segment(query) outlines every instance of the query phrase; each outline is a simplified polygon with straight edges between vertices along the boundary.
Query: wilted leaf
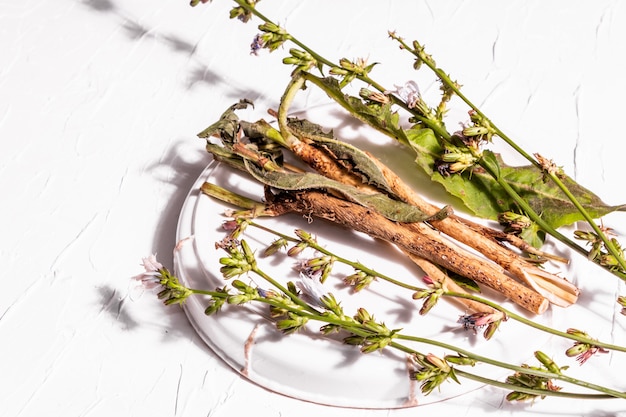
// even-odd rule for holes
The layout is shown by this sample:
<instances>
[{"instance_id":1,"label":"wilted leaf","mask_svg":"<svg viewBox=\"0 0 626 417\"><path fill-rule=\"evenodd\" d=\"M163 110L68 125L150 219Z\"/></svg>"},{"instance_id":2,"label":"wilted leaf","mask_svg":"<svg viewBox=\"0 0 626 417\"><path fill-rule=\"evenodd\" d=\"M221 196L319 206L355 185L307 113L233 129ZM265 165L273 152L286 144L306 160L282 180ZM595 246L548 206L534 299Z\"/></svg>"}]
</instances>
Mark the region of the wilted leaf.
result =
<instances>
[{"instance_id":1,"label":"wilted leaf","mask_svg":"<svg viewBox=\"0 0 626 417\"><path fill-rule=\"evenodd\" d=\"M375 186L389 195L393 195L394 193L377 164L373 162L371 157L363 151L347 143L334 139L332 133L324 132L320 125L304 120L300 119L289 119L289 126L296 136L312 141L311 145L323 150L333 155L335 160L344 166L354 174L359 175L363 182Z\"/></svg>"},{"instance_id":2,"label":"wilted leaf","mask_svg":"<svg viewBox=\"0 0 626 417\"><path fill-rule=\"evenodd\" d=\"M197 135L200 138L208 138L212 136L217 136L229 143L233 143L239 130L239 119L235 112L237 110L244 109L249 105L253 105L253 103L246 99L242 99L237 103L232 105L223 113L218 121L205 129Z\"/></svg>"},{"instance_id":3,"label":"wilted leaf","mask_svg":"<svg viewBox=\"0 0 626 417\"><path fill-rule=\"evenodd\" d=\"M372 208L390 220L401 222L416 222L427 221L435 217L439 219L446 216L449 208L444 207L441 211L433 216L424 213L416 207L393 199L381 193L370 194L362 192L352 186L344 184L321 175L309 172L299 173L272 171L265 171L252 162L244 161L248 172L263 184L282 190L293 191L312 190L332 190L340 193L348 200L366 207Z\"/></svg>"}]
</instances>

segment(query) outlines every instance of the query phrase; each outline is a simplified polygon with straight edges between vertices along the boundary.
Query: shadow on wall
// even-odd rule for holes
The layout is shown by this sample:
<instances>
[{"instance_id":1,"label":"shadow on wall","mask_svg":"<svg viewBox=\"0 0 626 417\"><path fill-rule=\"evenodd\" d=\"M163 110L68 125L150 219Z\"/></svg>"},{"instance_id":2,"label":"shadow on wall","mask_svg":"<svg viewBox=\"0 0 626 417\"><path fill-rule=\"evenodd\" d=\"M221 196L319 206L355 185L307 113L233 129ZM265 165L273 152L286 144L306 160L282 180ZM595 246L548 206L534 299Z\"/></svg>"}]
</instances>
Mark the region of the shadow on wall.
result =
<instances>
[{"instance_id":1,"label":"shadow on wall","mask_svg":"<svg viewBox=\"0 0 626 417\"><path fill-rule=\"evenodd\" d=\"M211 159L209 154L203 148L200 143L197 151L200 155L186 158L179 149L183 145L171 147L159 163L154 165L149 168L159 180L173 188L173 192L168 193L168 201L162 211L160 220L154 234L153 251L157 253L160 262L173 268L173 250L176 244L176 234L180 212L189 192L199 176ZM159 171L168 172L166 177L161 178Z\"/></svg>"},{"instance_id":2,"label":"shadow on wall","mask_svg":"<svg viewBox=\"0 0 626 417\"><path fill-rule=\"evenodd\" d=\"M221 90L226 97L238 100L243 97L247 97L253 100L257 98L259 94L234 87L233 84L220 75L213 72L196 56L197 48L197 43L191 42L171 33L165 33L154 28L140 24L137 18L126 13L111 0L82 0L82 4L94 12L108 14L117 20L130 40L137 41L148 38L156 40L174 53L187 55L190 59L190 68L186 83L186 88L191 89L199 83L215 86L225 86Z\"/></svg>"},{"instance_id":3,"label":"shadow on wall","mask_svg":"<svg viewBox=\"0 0 626 417\"><path fill-rule=\"evenodd\" d=\"M189 58L188 73L185 81L185 88L191 89L199 83L209 85L220 91L220 95L225 98L224 109L241 98L246 96L252 100L259 96L258 92L239 89L223 77L210 70L208 66L202 63L196 53L197 45L196 41L189 41L172 33L166 33L156 28L142 25L139 18L128 13L124 8L124 2L111 0L81 0L82 4L95 13L104 14L115 20L124 30L125 34L131 42L137 42L148 37L168 49L164 53L182 54ZM159 260L165 265L173 266L173 250L178 218L183 204L191 187L210 159L199 142L198 150L205 158L194 155L186 157L181 150L182 144L178 145L174 145L160 161L149 168L156 178L169 186L174 187L164 210L154 237L153 249L159 256ZM185 138L180 140L189 141L194 139ZM198 125L198 131L205 127ZM167 172L163 178L160 172Z\"/></svg>"},{"instance_id":4,"label":"shadow on wall","mask_svg":"<svg viewBox=\"0 0 626 417\"><path fill-rule=\"evenodd\" d=\"M109 0L83 0L82 3L90 9L96 12L103 13L107 13L119 20L122 26L131 40L138 40L145 37L149 37L160 40L172 50L176 52L191 54L195 54L195 45L180 38L172 34L164 34L153 30L138 23L136 19L131 16L126 15L123 10L119 9L113 1Z\"/></svg>"}]
</instances>

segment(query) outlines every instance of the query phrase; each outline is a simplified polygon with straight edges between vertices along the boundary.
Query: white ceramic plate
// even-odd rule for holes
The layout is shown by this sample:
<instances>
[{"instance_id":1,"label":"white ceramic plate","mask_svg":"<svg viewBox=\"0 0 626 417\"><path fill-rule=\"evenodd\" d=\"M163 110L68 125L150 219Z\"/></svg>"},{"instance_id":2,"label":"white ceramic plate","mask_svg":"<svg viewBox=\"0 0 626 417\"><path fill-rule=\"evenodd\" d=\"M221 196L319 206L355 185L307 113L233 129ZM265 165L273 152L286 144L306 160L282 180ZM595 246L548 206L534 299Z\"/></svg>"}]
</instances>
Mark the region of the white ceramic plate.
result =
<instances>
[{"instance_id":1,"label":"white ceramic plate","mask_svg":"<svg viewBox=\"0 0 626 417\"><path fill-rule=\"evenodd\" d=\"M425 404L452 398L479 389L481 385L465 379L461 385L448 381L429 396L422 395L417 382L410 379L406 355L390 349L381 353L361 354L357 347L342 344L340 339L321 336L318 331L321 323L310 323L306 331L283 336L268 317L265 310L251 306L227 306L217 314L209 317L205 315L206 301L203 297L191 297L184 308L195 329L211 349L235 370L250 380L270 390L299 399L335 406L366 408L397 408ZM435 339L477 352L482 355L517 364L534 362L532 352L543 347L549 338L547 334L530 329L512 320L503 324L493 339L488 341L470 331L465 331L456 321L463 311L443 300L425 317L417 314L422 301L412 301L411 292L378 280L368 289L355 294L344 288L341 278L353 272L350 268L338 264L323 286L340 300L345 312L352 314L362 306L390 328L403 328L402 332ZM214 162L209 164L192 188L180 216L176 257L176 271L181 280L190 287L213 290L226 284L219 271L218 259L226 254L214 246L227 234L222 229L223 213L227 206L199 192L200 187L206 180L260 201L263 187L228 167ZM320 220L308 221L297 215L258 219L263 225L291 235L297 227L315 234L320 244L347 258L359 261L390 276L421 286L422 272L391 246ZM375 151L379 157L392 166L404 166L407 173L415 168L408 166L413 156L390 141L369 132L370 138L355 140L358 145ZM271 258L258 258L262 268L276 279L284 283L299 279L294 265L297 261L283 253ZM276 237L249 226L243 237L259 253ZM481 364L466 370L502 381L511 372ZM435 346L411 345L422 352L442 356L453 352ZM264 288L268 285L257 276L240 276L242 280ZM337 132L341 130L339 115L333 118L326 114L324 120ZM549 325L554 323L553 311L549 310L537 320ZM351 127L341 137L362 135ZM315 253L308 248L299 259L314 257ZM432 185L427 184L426 188L432 196ZM507 307L519 311L507 302ZM394 164L395 159L405 165Z\"/></svg>"}]
</instances>

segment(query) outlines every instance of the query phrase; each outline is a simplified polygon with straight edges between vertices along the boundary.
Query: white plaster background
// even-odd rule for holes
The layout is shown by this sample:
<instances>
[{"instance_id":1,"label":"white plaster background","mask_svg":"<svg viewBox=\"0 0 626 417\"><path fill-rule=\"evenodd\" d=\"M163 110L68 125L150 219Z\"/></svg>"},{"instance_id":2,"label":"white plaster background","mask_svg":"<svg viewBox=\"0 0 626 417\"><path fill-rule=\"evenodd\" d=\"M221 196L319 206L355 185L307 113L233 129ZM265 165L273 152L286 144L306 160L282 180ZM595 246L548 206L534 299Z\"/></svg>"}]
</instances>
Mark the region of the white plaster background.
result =
<instances>
[{"instance_id":1,"label":"white plaster background","mask_svg":"<svg viewBox=\"0 0 626 417\"><path fill-rule=\"evenodd\" d=\"M245 413L260 416L324 415L329 416L490 415L617 415L625 406L589 402L543 401L531 407L503 404L501 396L481 401L468 396L418 409L387 411L334 409L287 398L250 384L214 357L195 334L180 309L163 307L150 293L135 298L128 278L140 272L139 258L156 251L164 265L171 265L177 217L189 188L209 160L195 134L214 121L228 105L245 96L261 108L275 106L291 69L279 63L286 51L250 56L248 46L257 29L228 19L231 2L220 0L191 9L185 0L0 0L0 266L0 416L231 416ZM550 157L611 204L626 203L623 171L626 148L623 97L626 93L626 3L615 1L441 1L290 1L264 0L258 8L332 59L364 57L384 63L374 71L377 79L390 86L414 77L409 61L385 35L392 28L408 39L419 38L442 66L464 85L464 90L497 123L530 150ZM580 273L595 274L622 295L626 290L585 264ZM612 227L626 234L624 214L610 217ZM435 86L425 86L425 93L435 93Z\"/></svg>"}]
</instances>

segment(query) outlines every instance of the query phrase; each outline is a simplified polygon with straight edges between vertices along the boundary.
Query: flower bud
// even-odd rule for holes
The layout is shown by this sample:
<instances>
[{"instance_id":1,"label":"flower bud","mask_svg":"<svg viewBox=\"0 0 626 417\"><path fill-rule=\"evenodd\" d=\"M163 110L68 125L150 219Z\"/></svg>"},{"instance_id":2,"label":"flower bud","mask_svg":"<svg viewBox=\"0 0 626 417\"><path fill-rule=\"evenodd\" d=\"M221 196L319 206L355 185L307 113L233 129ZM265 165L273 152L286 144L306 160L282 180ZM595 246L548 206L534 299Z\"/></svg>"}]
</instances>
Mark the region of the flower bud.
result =
<instances>
[{"instance_id":1,"label":"flower bud","mask_svg":"<svg viewBox=\"0 0 626 417\"><path fill-rule=\"evenodd\" d=\"M374 318L363 308L358 308L357 313L354 318L360 323L365 323L370 321Z\"/></svg>"},{"instance_id":2,"label":"flower bud","mask_svg":"<svg viewBox=\"0 0 626 417\"><path fill-rule=\"evenodd\" d=\"M374 352L378 350L382 350L386 345L385 340L387 339L383 339L372 342L364 343L361 349L361 352L365 354Z\"/></svg>"},{"instance_id":3,"label":"flower bud","mask_svg":"<svg viewBox=\"0 0 626 417\"><path fill-rule=\"evenodd\" d=\"M253 288L251 287L240 280L233 280L231 284L233 287L240 291L245 292L246 292Z\"/></svg>"},{"instance_id":4,"label":"flower bud","mask_svg":"<svg viewBox=\"0 0 626 417\"><path fill-rule=\"evenodd\" d=\"M430 276L426 275L422 277L422 281L423 280L425 284L429 285L433 285L435 282Z\"/></svg>"},{"instance_id":5,"label":"flower bud","mask_svg":"<svg viewBox=\"0 0 626 417\"><path fill-rule=\"evenodd\" d=\"M529 394L516 391L510 392L512 393L507 394L506 399L508 401L525 401L531 399L532 399L536 396Z\"/></svg>"},{"instance_id":6,"label":"flower bud","mask_svg":"<svg viewBox=\"0 0 626 417\"><path fill-rule=\"evenodd\" d=\"M247 303L250 299L248 295L244 294L235 294L237 295L232 295L227 298L227 302L230 304L235 305L239 305Z\"/></svg>"},{"instance_id":7,"label":"flower bud","mask_svg":"<svg viewBox=\"0 0 626 417\"><path fill-rule=\"evenodd\" d=\"M366 339L362 336L352 335L354 336L348 336L343 339L343 343L349 345L355 346L359 346L362 345L365 340Z\"/></svg>"},{"instance_id":8,"label":"flower bud","mask_svg":"<svg viewBox=\"0 0 626 417\"><path fill-rule=\"evenodd\" d=\"M329 71L330 74L335 75L346 75L350 72L345 69L337 67L331 67Z\"/></svg>"},{"instance_id":9,"label":"flower bud","mask_svg":"<svg viewBox=\"0 0 626 417\"><path fill-rule=\"evenodd\" d=\"M588 242L593 242L597 240L598 236L591 232L579 230L575 230L577 231L574 231L574 236L576 239L590 241Z\"/></svg>"},{"instance_id":10,"label":"flower bud","mask_svg":"<svg viewBox=\"0 0 626 417\"><path fill-rule=\"evenodd\" d=\"M358 71L359 67L354 63L353 62L346 58L341 58L339 62L341 68L345 69L351 72Z\"/></svg>"},{"instance_id":11,"label":"flower bud","mask_svg":"<svg viewBox=\"0 0 626 417\"><path fill-rule=\"evenodd\" d=\"M219 259L219 263L225 266L239 266L241 262L240 260L232 258L233 257L222 257L220 258Z\"/></svg>"},{"instance_id":12,"label":"flower bud","mask_svg":"<svg viewBox=\"0 0 626 417\"><path fill-rule=\"evenodd\" d=\"M413 293L412 297L414 300L421 299L428 297L431 293L432 295L432 290L426 289L422 289L424 290L419 290Z\"/></svg>"},{"instance_id":13,"label":"flower bud","mask_svg":"<svg viewBox=\"0 0 626 417\"><path fill-rule=\"evenodd\" d=\"M483 333L483 336L485 340L490 340L493 336L499 327L502 321L503 320L499 320L489 324Z\"/></svg>"},{"instance_id":14,"label":"flower bud","mask_svg":"<svg viewBox=\"0 0 626 417\"><path fill-rule=\"evenodd\" d=\"M589 336L586 332L573 328L568 328L566 331L566 333L572 335L585 338L588 338Z\"/></svg>"},{"instance_id":15,"label":"flower bud","mask_svg":"<svg viewBox=\"0 0 626 417\"><path fill-rule=\"evenodd\" d=\"M439 369L444 372L448 372L450 371L450 367L446 362L446 361L438 357L433 354L430 353L426 355L426 360Z\"/></svg>"},{"instance_id":16,"label":"flower bud","mask_svg":"<svg viewBox=\"0 0 626 417\"><path fill-rule=\"evenodd\" d=\"M289 51L289 53L293 56L297 58L304 59L302 58L307 59L311 58L311 55L305 51L295 48L291 48Z\"/></svg>"},{"instance_id":17,"label":"flower bud","mask_svg":"<svg viewBox=\"0 0 626 417\"><path fill-rule=\"evenodd\" d=\"M276 239L272 244L265 249L262 255L263 256L265 257L270 256L274 254L287 246L287 240L283 238Z\"/></svg>"},{"instance_id":18,"label":"flower bud","mask_svg":"<svg viewBox=\"0 0 626 417\"><path fill-rule=\"evenodd\" d=\"M221 308L226 300L227 299L212 299L211 303L210 303L204 311L205 315L209 316L214 314L218 312Z\"/></svg>"},{"instance_id":19,"label":"flower bud","mask_svg":"<svg viewBox=\"0 0 626 417\"><path fill-rule=\"evenodd\" d=\"M235 220L227 220L229 221L225 221L222 223L222 227L225 231L230 232L236 230L239 225L237 221Z\"/></svg>"},{"instance_id":20,"label":"flower bud","mask_svg":"<svg viewBox=\"0 0 626 417\"><path fill-rule=\"evenodd\" d=\"M299 254L305 249L309 246L306 242L300 242L288 249L287 254L288 256L293 257L297 256Z\"/></svg>"},{"instance_id":21,"label":"flower bud","mask_svg":"<svg viewBox=\"0 0 626 417\"><path fill-rule=\"evenodd\" d=\"M469 136L467 137L484 135L488 133L489 133L489 131L486 127L480 126L470 126L465 128L464 128L462 132L464 136Z\"/></svg>"},{"instance_id":22,"label":"flower bud","mask_svg":"<svg viewBox=\"0 0 626 417\"><path fill-rule=\"evenodd\" d=\"M282 59L283 64L290 65L297 65L301 64L301 60L298 58L291 56L290 57L286 57Z\"/></svg>"},{"instance_id":23,"label":"flower bud","mask_svg":"<svg viewBox=\"0 0 626 417\"><path fill-rule=\"evenodd\" d=\"M365 88L361 88L359 92L359 96L364 99L372 101L383 104L387 104L390 103L390 99L388 95L375 91L370 90Z\"/></svg>"},{"instance_id":24,"label":"flower bud","mask_svg":"<svg viewBox=\"0 0 626 417\"><path fill-rule=\"evenodd\" d=\"M285 32L279 26L271 22L266 22L258 26L258 29L264 32L277 33Z\"/></svg>"},{"instance_id":25,"label":"flower bud","mask_svg":"<svg viewBox=\"0 0 626 417\"><path fill-rule=\"evenodd\" d=\"M609 269L613 268L618 267L620 266L619 262L616 257L610 254L603 254L600 258L600 263L601 265L609 268Z\"/></svg>"},{"instance_id":26,"label":"flower bud","mask_svg":"<svg viewBox=\"0 0 626 417\"><path fill-rule=\"evenodd\" d=\"M251 265L255 263L255 260L254 253L248 244L245 240L241 240L241 248L245 257L245 260Z\"/></svg>"},{"instance_id":27,"label":"flower bud","mask_svg":"<svg viewBox=\"0 0 626 417\"><path fill-rule=\"evenodd\" d=\"M560 374L561 372L561 368L557 366L555 362L544 353L540 351L536 351L534 355L535 355L536 359L540 361L546 368L549 372Z\"/></svg>"},{"instance_id":28,"label":"flower bud","mask_svg":"<svg viewBox=\"0 0 626 417\"><path fill-rule=\"evenodd\" d=\"M299 330L305 326L309 319L306 317L295 315L297 314L290 313L289 318L281 320L276 323L277 328L283 332L287 334L292 333Z\"/></svg>"},{"instance_id":29,"label":"flower bud","mask_svg":"<svg viewBox=\"0 0 626 417\"><path fill-rule=\"evenodd\" d=\"M418 313L421 315L424 315L428 313L436 304L438 302L439 296L438 294L432 294L427 297Z\"/></svg>"},{"instance_id":30,"label":"flower bud","mask_svg":"<svg viewBox=\"0 0 626 417\"><path fill-rule=\"evenodd\" d=\"M510 233L517 235L521 234L524 230L530 228L532 225L532 221L527 217L521 214L515 213L511 211L508 211L498 214L498 222L505 227L505 232Z\"/></svg>"},{"instance_id":31,"label":"flower bud","mask_svg":"<svg viewBox=\"0 0 626 417\"><path fill-rule=\"evenodd\" d=\"M565 354L569 357L574 357L583 354L588 351L591 347L590 345L583 343L575 343L573 346L566 350Z\"/></svg>"},{"instance_id":32,"label":"flower bud","mask_svg":"<svg viewBox=\"0 0 626 417\"><path fill-rule=\"evenodd\" d=\"M308 241L313 240L313 238L311 234L302 229L296 229L294 232L297 237L304 241Z\"/></svg>"},{"instance_id":33,"label":"flower bud","mask_svg":"<svg viewBox=\"0 0 626 417\"><path fill-rule=\"evenodd\" d=\"M466 365L473 366L476 364L476 360L468 357L467 356L457 355L446 355L444 358L446 362L458 365Z\"/></svg>"}]
</instances>

